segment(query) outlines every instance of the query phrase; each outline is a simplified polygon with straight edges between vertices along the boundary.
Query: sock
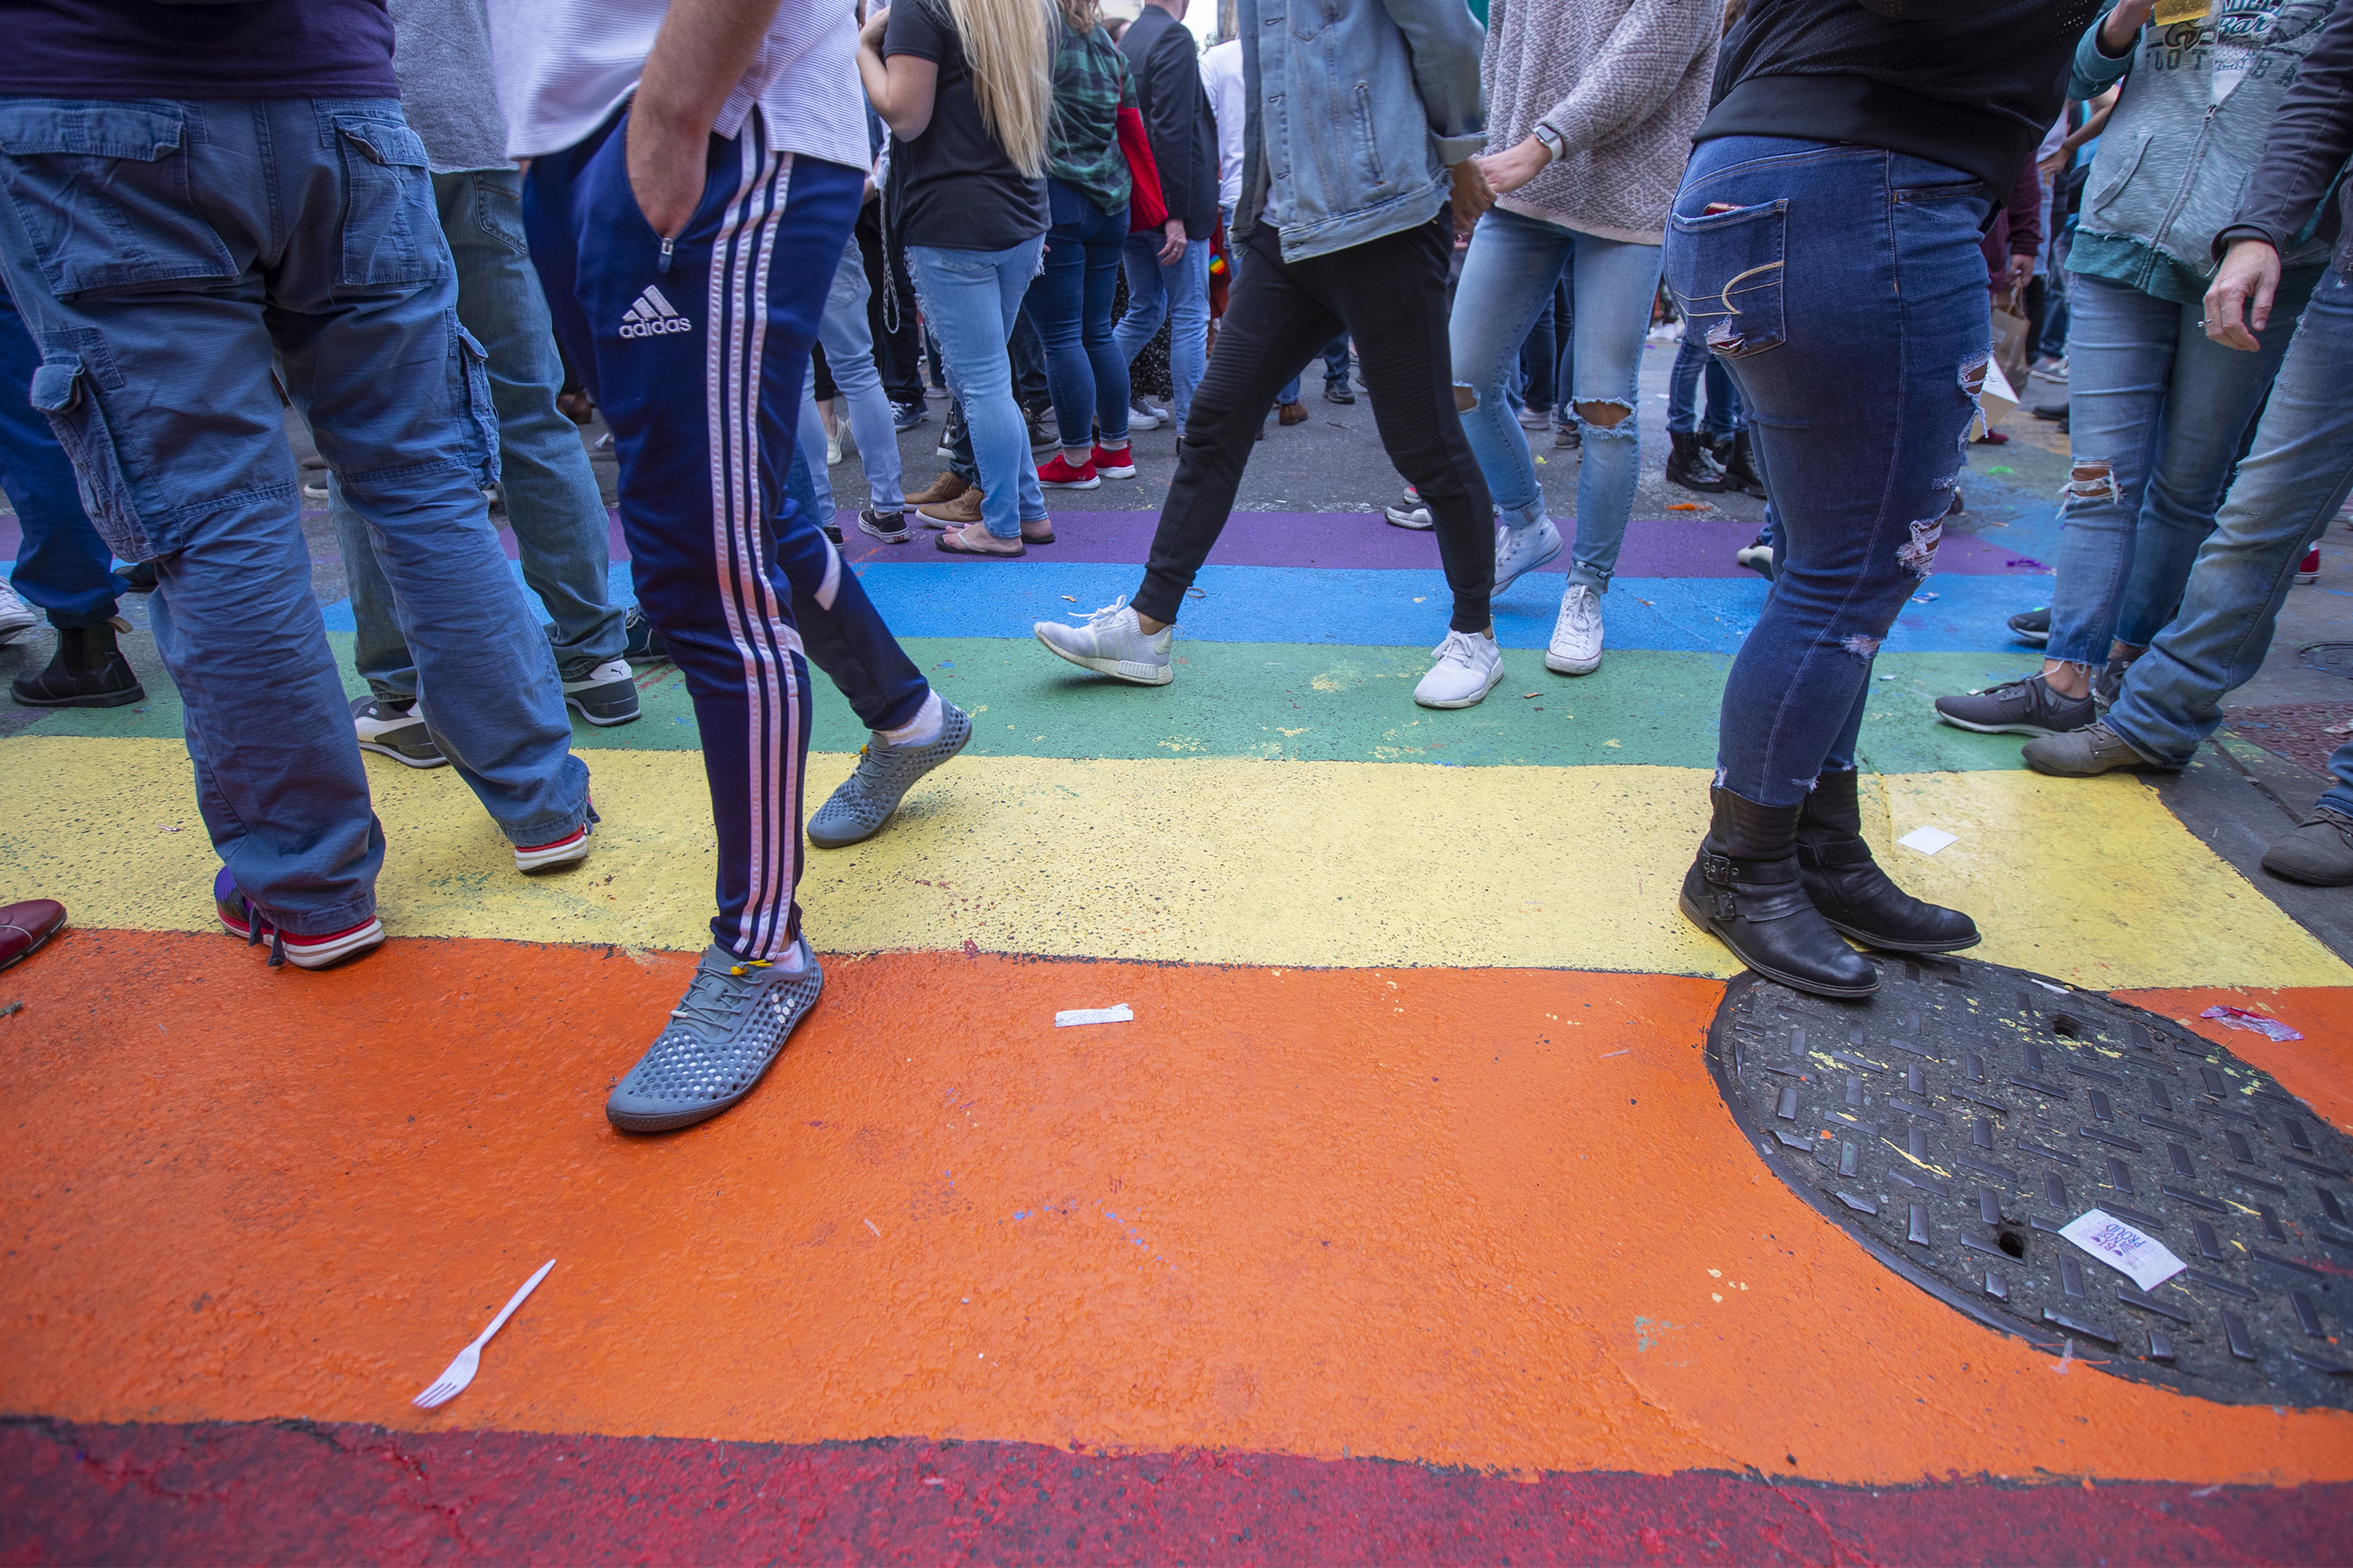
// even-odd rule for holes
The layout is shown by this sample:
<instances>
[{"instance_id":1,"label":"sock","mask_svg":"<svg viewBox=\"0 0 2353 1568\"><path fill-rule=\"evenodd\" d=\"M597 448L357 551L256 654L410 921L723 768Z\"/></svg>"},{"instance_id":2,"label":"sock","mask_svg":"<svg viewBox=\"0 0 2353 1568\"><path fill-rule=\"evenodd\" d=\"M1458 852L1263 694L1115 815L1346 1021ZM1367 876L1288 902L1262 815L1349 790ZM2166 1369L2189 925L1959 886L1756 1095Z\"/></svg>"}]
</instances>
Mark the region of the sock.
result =
<instances>
[{"instance_id":1,"label":"sock","mask_svg":"<svg viewBox=\"0 0 2353 1568\"><path fill-rule=\"evenodd\" d=\"M786 973L800 973L806 969L805 950L800 941L796 940L792 947L771 962L772 969Z\"/></svg>"},{"instance_id":2,"label":"sock","mask_svg":"<svg viewBox=\"0 0 2353 1568\"><path fill-rule=\"evenodd\" d=\"M911 745L920 746L928 745L938 738L944 727L944 705L936 691L929 691L922 707L913 720L898 728L871 732L884 743L893 747Z\"/></svg>"}]
</instances>

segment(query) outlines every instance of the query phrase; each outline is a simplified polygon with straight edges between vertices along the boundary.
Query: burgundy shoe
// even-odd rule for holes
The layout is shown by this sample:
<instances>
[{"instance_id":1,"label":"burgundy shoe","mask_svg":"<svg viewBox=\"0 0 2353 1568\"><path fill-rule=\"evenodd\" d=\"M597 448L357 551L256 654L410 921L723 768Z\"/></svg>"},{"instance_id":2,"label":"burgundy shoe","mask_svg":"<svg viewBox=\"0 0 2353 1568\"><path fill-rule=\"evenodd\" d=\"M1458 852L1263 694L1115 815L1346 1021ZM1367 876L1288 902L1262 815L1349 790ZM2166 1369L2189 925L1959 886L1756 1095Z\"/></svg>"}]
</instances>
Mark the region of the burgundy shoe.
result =
<instances>
[{"instance_id":1,"label":"burgundy shoe","mask_svg":"<svg viewBox=\"0 0 2353 1568\"><path fill-rule=\"evenodd\" d=\"M0 969L5 969L28 957L65 926L68 911L59 902L45 899L35 899L0 906Z\"/></svg>"}]
</instances>

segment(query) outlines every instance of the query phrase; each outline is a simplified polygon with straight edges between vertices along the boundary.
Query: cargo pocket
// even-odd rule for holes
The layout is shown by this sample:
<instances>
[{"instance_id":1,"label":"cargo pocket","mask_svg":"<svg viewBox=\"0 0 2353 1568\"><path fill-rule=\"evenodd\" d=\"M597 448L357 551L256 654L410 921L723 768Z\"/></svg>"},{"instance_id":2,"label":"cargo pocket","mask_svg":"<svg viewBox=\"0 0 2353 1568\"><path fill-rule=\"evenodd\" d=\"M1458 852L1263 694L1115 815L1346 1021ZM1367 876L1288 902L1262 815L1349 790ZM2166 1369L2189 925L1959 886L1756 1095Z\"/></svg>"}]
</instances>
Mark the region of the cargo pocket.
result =
<instances>
[{"instance_id":1,"label":"cargo pocket","mask_svg":"<svg viewBox=\"0 0 2353 1568\"><path fill-rule=\"evenodd\" d=\"M479 485L488 487L497 483L501 475L499 428L487 370L487 354L480 343L459 323L454 310L448 318L452 336L452 406L465 439L464 461Z\"/></svg>"},{"instance_id":2,"label":"cargo pocket","mask_svg":"<svg viewBox=\"0 0 2353 1568\"><path fill-rule=\"evenodd\" d=\"M347 185L342 235L342 285L356 287L420 283L441 278L448 268L448 250L436 211L426 151L420 138L405 124L353 116L337 116L332 121Z\"/></svg>"},{"instance_id":3,"label":"cargo pocket","mask_svg":"<svg viewBox=\"0 0 2353 1568\"><path fill-rule=\"evenodd\" d=\"M47 358L35 371L30 388L30 403L45 414L74 469L81 503L92 524L118 558L137 563L163 555L140 515L94 381L78 356Z\"/></svg>"},{"instance_id":4,"label":"cargo pocket","mask_svg":"<svg viewBox=\"0 0 2353 1568\"><path fill-rule=\"evenodd\" d=\"M192 140L184 111L104 101L8 98L0 101L0 185L51 288L62 298L98 290L138 288L161 282L234 278L239 270L220 237L195 215L185 145Z\"/></svg>"},{"instance_id":5,"label":"cargo pocket","mask_svg":"<svg viewBox=\"0 0 2353 1568\"><path fill-rule=\"evenodd\" d=\"M1686 331L1701 330L1707 347L1728 360L1749 356L1783 345L1785 339L1783 298L1787 201L1778 201L1690 217L1672 215L1664 260L1668 282L1686 317Z\"/></svg>"}]
</instances>

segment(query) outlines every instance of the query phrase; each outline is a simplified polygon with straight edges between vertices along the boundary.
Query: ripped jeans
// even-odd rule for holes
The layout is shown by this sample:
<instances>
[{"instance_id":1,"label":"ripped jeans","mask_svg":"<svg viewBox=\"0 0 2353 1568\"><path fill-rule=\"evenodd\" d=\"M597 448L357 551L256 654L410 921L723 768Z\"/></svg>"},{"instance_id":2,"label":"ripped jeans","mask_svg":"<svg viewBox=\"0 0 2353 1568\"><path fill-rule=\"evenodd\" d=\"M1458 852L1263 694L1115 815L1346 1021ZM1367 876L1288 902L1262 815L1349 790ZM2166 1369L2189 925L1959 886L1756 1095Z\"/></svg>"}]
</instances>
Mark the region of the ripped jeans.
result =
<instances>
[{"instance_id":1,"label":"ripped jeans","mask_svg":"<svg viewBox=\"0 0 2353 1568\"><path fill-rule=\"evenodd\" d=\"M1665 277L1691 323L1725 364L1751 418L1757 461L1773 493L1780 546L1773 588L1729 674L1721 709L1717 781L1738 795L1768 807L1800 804L1823 769L1852 768L1876 652L1904 606L1931 570L1992 340L1978 231L1989 204L1976 178L1930 161L1862 146L1743 135L1699 143L1675 200L1665 246Z\"/></svg>"},{"instance_id":2,"label":"ripped jeans","mask_svg":"<svg viewBox=\"0 0 2353 1568\"><path fill-rule=\"evenodd\" d=\"M1625 417L1607 425L1577 416L1583 434L1570 580L1607 593L1630 516L1641 466L1635 408L1640 365L1658 281L1662 252L1655 247L1607 239L1495 207L1474 228L1452 307L1450 332L1454 381L1477 399L1461 416L1462 428L1506 524L1525 528L1542 520L1545 499L1527 440L1504 396L1505 380L1518 368L1521 347L1538 318L1553 313L1556 283L1567 274L1573 305L1570 406L1618 405Z\"/></svg>"}]
</instances>

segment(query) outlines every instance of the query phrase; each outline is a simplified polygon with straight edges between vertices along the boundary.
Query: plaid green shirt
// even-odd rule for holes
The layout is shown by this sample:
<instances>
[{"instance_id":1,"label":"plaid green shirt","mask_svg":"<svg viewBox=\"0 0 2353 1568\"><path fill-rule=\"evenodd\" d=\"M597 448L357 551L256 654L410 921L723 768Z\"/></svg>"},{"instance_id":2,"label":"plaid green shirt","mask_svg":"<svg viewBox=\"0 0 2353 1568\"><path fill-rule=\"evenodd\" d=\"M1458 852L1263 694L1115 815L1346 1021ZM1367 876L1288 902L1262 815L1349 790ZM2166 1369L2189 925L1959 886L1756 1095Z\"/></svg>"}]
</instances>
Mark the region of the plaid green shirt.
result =
<instances>
[{"instance_id":1,"label":"plaid green shirt","mask_svg":"<svg viewBox=\"0 0 2353 1568\"><path fill-rule=\"evenodd\" d=\"M1058 15L1047 166L1049 175L1083 192L1103 212L1114 212L1129 203L1131 175L1116 137L1116 111L1138 106L1130 69L1122 53L1100 26L1082 36L1073 31Z\"/></svg>"}]
</instances>

